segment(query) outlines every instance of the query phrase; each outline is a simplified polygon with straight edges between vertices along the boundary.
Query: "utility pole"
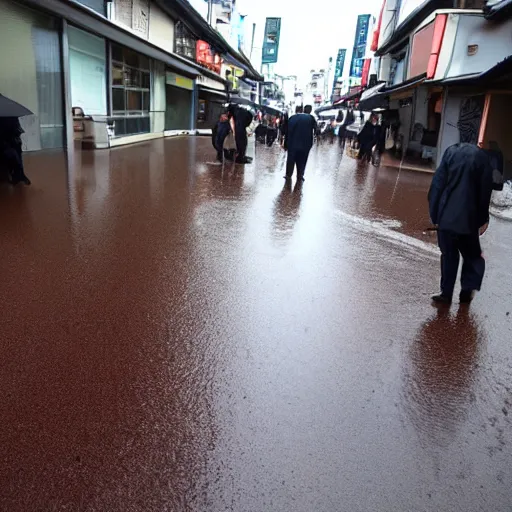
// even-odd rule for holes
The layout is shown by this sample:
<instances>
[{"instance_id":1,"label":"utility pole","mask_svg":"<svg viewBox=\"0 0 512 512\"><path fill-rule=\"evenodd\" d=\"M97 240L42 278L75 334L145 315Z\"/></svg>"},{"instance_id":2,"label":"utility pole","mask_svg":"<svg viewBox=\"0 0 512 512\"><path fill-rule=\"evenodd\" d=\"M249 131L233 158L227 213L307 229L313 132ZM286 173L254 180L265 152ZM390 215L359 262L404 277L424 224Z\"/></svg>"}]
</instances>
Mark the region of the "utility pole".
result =
<instances>
[{"instance_id":1,"label":"utility pole","mask_svg":"<svg viewBox=\"0 0 512 512\"><path fill-rule=\"evenodd\" d=\"M208 23L211 27L212 24L213 12L213 0L208 0L208 12L207 19Z\"/></svg>"}]
</instances>

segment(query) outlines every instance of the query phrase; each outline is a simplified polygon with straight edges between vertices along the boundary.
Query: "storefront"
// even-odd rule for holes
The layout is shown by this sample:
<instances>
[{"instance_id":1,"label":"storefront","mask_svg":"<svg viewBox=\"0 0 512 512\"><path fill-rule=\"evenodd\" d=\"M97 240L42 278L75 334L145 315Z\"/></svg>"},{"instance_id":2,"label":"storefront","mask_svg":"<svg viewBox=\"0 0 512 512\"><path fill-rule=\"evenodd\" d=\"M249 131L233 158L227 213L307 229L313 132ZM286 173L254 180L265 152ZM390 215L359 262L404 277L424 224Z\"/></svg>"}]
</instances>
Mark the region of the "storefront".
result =
<instances>
[{"instance_id":1,"label":"storefront","mask_svg":"<svg viewBox=\"0 0 512 512\"><path fill-rule=\"evenodd\" d=\"M68 33L70 68L71 102L73 108L80 108L86 116L107 116L107 71L106 40L72 26L68 26Z\"/></svg>"},{"instance_id":2,"label":"storefront","mask_svg":"<svg viewBox=\"0 0 512 512\"><path fill-rule=\"evenodd\" d=\"M223 106L227 101L227 95L225 89L225 84L207 77L201 75L197 78L198 98L197 121L197 127L199 130L204 129L211 129L217 121L224 108Z\"/></svg>"},{"instance_id":3,"label":"storefront","mask_svg":"<svg viewBox=\"0 0 512 512\"><path fill-rule=\"evenodd\" d=\"M65 147L61 56L59 24L57 19L6 0L0 0L0 46L2 50L0 54L0 93L20 103L30 109L35 114L19 119L25 132L23 139L24 150L29 151Z\"/></svg>"},{"instance_id":4,"label":"storefront","mask_svg":"<svg viewBox=\"0 0 512 512\"><path fill-rule=\"evenodd\" d=\"M193 129L192 117L193 107L193 100L194 82L192 79L179 75L173 71L167 70L166 75L166 101L165 124L165 131L172 131L179 130L186 131Z\"/></svg>"},{"instance_id":5,"label":"storefront","mask_svg":"<svg viewBox=\"0 0 512 512\"><path fill-rule=\"evenodd\" d=\"M131 50L112 43L111 48L112 62L111 75L112 120L114 124L114 136L130 135L150 132L151 66L148 57Z\"/></svg>"}]
</instances>

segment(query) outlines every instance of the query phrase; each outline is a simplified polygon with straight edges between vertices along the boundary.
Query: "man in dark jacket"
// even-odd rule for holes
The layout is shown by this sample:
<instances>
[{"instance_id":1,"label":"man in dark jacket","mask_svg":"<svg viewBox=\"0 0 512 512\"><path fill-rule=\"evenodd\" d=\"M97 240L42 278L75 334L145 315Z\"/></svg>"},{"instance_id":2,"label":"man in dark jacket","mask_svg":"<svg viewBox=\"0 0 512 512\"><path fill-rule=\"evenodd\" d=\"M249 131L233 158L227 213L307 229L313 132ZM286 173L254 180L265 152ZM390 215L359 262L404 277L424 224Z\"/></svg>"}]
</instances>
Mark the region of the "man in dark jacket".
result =
<instances>
[{"instance_id":1,"label":"man in dark jacket","mask_svg":"<svg viewBox=\"0 0 512 512\"><path fill-rule=\"evenodd\" d=\"M248 143L247 129L251 124L253 117L249 111L241 107L235 105L231 105L229 110L231 127L234 134L237 151L236 163L246 164L252 162L252 159L246 156L246 154Z\"/></svg>"},{"instance_id":2,"label":"man in dark jacket","mask_svg":"<svg viewBox=\"0 0 512 512\"><path fill-rule=\"evenodd\" d=\"M435 303L451 303L456 280L460 257L463 258L460 303L470 303L473 297L474 291L480 290L485 270L485 263L482 254L479 238L487 228L489 220L489 208L493 184L493 172L487 155L474 144L460 143L448 148L443 156L441 163L434 176L428 197L431 221L438 227L438 242L441 253L441 293L432 297Z\"/></svg>"},{"instance_id":3,"label":"man in dark jacket","mask_svg":"<svg viewBox=\"0 0 512 512\"><path fill-rule=\"evenodd\" d=\"M227 113L220 114L220 116L218 121L214 127L212 131L212 144L217 152L217 160L222 163L224 159L224 146L225 140L230 133L231 129Z\"/></svg>"},{"instance_id":4,"label":"man in dark jacket","mask_svg":"<svg viewBox=\"0 0 512 512\"><path fill-rule=\"evenodd\" d=\"M314 135L317 128L317 124L315 118L311 115L312 107L308 104L304 109L304 113L295 114L288 120L288 128L285 143L285 147L288 152L286 168L286 179L291 179L296 165L297 167L297 177L299 181L304 181L304 175L309 153L313 145Z\"/></svg>"}]
</instances>

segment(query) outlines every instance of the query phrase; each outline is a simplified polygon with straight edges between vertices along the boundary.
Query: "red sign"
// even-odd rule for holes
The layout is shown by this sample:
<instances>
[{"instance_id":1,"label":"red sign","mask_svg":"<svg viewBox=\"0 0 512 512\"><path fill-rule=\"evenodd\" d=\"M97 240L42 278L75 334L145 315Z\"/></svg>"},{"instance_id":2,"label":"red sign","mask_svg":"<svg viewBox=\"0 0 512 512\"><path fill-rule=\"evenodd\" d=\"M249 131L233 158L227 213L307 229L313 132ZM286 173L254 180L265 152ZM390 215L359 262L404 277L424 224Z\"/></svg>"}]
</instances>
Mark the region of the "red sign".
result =
<instances>
[{"instance_id":1,"label":"red sign","mask_svg":"<svg viewBox=\"0 0 512 512\"><path fill-rule=\"evenodd\" d=\"M196 59L198 63L211 70L219 74L220 74L222 61L220 55L214 52L211 47L206 41L198 40L196 44Z\"/></svg>"}]
</instances>

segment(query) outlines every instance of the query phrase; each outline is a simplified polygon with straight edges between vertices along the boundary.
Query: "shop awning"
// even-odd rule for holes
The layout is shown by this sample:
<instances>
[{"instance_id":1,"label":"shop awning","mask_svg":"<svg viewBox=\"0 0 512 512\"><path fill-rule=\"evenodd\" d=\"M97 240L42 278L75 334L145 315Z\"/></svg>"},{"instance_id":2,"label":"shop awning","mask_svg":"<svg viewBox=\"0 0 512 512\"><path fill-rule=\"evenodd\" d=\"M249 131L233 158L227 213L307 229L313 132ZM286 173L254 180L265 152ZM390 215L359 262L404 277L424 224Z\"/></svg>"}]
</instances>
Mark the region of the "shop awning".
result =
<instances>
[{"instance_id":1,"label":"shop awning","mask_svg":"<svg viewBox=\"0 0 512 512\"><path fill-rule=\"evenodd\" d=\"M361 98L359 102L359 109L363 111L372 111L376 109L387 109L389 103L387 95L383 94L380 94L381 90L387 85L383 82L371 88L366 90L361 94Z\"/></svg>"},{"instance_id":2,"label":"shop awning","mask_svg":"<svg viewBox=\"0 0 512 512\"><path fill-rule=\"evenodd\" d=\"M343 97L332 105L335 107L340 107L346 104L347 102L352 101L359 99L363 91L362 87L359 88L359 89Z\"/></svg>"},{"instance_id":3,"label":"shop awning","mask_svg":"<svg viewBox=\"0 0 512 512\"><path fill-rule=\"evenodd\" d=\"M197 87L199 92L199 96L203 95L207 95L212 97L216 100L222 100L222 101L227 103L228 99L226 92L224 91L213 89L200 84L198 84Z\"/></svg>"},{"instance_id":4,"label":"shop awning","mask_svg":"<svg viewBox=\"0 0 512 512\"><path fill-rule=\"evenodd\" d=\"M486 19L493 21L501 21L506 19L512 15L512 0L503 0L496 2L497 1L491 2L487 1L484 7L484 14Z\"/></svg>"},{"instance_id":5,"label":"shop awning","mask_svg":"<svg viewBox=\"0 0 512 512\"><path fill-rule=\"evenodd\" d=\"M450 78L429 82L432 84L437 84L445 86L484 86L489 87L493 86L497 87L506 85L509 86L512 82L512 56L510 56L484 72L475 74L471 74Z\"/></svg>"}]
</instances>

